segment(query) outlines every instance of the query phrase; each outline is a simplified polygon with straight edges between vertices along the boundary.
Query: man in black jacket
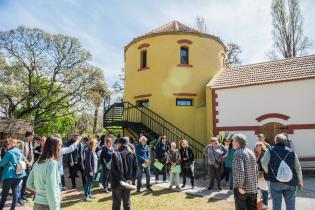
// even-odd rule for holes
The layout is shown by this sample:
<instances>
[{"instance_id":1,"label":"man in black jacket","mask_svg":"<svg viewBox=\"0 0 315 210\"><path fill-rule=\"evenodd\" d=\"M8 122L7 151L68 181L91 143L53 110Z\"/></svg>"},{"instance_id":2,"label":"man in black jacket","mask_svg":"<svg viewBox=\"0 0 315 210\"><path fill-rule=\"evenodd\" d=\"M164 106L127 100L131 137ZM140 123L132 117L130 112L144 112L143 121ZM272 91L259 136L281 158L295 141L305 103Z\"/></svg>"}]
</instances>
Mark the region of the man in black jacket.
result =
<instances>
[{"instance_id":1,"label":"man in black jacket","mask_svg":"<svg viewBox=\"0 0 315 210\"><path fill-rule=\"evenodd\" d=\"M119 138L116 142L117 151L113 153L112 160L111 168L112 180L112 200L113 198L112 210L120 210L121 200L123 201L124 210L131 210L130 195L130 189L125 188L121 185L121 181L127 182L132 185L132 180L136 179L137 167L136 156L132 150L127 146L128 142L125 138Z\"/></svg>"},{"instance_id":2,"label":"man in black jacket","mask_svg":"<svg viewBox=\"0 0 315 210\"><path fill-rule=\"evenodd\" d=\"M68 163L69 167L70 177L72 185L72 189L76 189L76 180L75 182L76 177L78 177L77 173L79 170L81 174L82 182L83 186L85 186L85 176L83 167L81 163L82 163L81 157L81 153L80 149L82 148L77 148L71 153L69 155ZM70 146L77 141L76 140L80 137L79 136L78 134L74 134L69 143L69 147Z\"/></svg>"},{"instance_id":3,"label":"man in black jacket","mask_svg":"<svg viewBox=\"0 0 315 210\"><path fill-rule=\"evenodd\" d=\"M155 174L156 176L156 183L159 179L159 173L161 172L163 176L163 181L166 181L166 163L167 155L170 149L170 144L167 140L166 136L161 136L159 141L155 147L155 161L158 161L164 165L164 166L160 172L159 169L156 168Z\"/></svg>"}]
</instances>

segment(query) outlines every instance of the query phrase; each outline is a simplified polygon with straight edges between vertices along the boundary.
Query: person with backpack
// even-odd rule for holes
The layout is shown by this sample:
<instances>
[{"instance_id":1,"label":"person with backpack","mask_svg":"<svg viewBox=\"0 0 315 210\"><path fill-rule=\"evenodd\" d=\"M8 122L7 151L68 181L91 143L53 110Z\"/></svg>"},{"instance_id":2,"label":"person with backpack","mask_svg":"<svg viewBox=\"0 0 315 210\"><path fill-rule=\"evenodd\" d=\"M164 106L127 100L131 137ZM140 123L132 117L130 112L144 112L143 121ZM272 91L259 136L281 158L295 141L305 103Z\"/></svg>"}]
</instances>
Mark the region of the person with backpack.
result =
<instances>
[{"instance_id":1,"label":"person with backpack","mask_svg":"<svg viewBox=\"0 0 315 210\"><path fill-rule=\"evenodd\" d=\"M221 145L219 143L218 138L214 137L212 137L209 145L205 147L203 151L204 155L208 158L209 171L210 175L210 181L208 189L209 190L213 189L214 181L216 178L218 189L222 191L221 184L221 175L223 167L223 157L227 152L225 148Z\"/></svg>"},{"instance_id":2,"label":"person with backpack","mask_svg":"<svg viewBox=\"0 0 315 210\"><path fill-rule=\"evenodd\" d=\"M270 149L265 152L264 156L261 161L264 170L266 174L266 180L270 181L270 188L273 205L273 210L281 210L282 198L283 196L284 198L287 210L295 210L295 203L297 187L300 189L303 187L303 180L301 166L297 155L291 148L287 147L287 137L283 134L278 134L275 138L275 144Z\"/></svg>"},{"instance_id":3,"label":"person with backpack","mask_svg":"<svg viewBox=\"0 0 315 210\"><path fill-rule=\"evenodd\" d=\"M20 161L24 160L23 159L23 156L20 150L16 147L17 141L16 139L8 139L7 142L7 149L8 149L3 158L1 159L0 164L1 167L5 167L2 173L2 178L3 184L2 188L0 206L0 210L4 208L7 197L9 193L9 190L12 189L12 193L13 197L10 210L14 210L18 201L19 193L19 184L21 183L22 179L22 178L26 176L25 170L22 167Z\"/></svg>"},{"instance_id":4,"label":"person with backpack","mask_svg":"<svg viewBox=\"0 0 315 210\"><path fill-rule=\"evenodd\" d=\"M111 174L110 173L112 157L114 150L112 146L113 143L111 138L107 138L105 141L105 145L102 149L100 156L100 160L102 167L102 176L103 174L102 184L104 189L104 193L108 193L110 190L108 187L109 182L111 178Z\"/></svg>"},{"instance_id":5,"label":"person with backpack","mask_svg":"<svg viewBox=\"0 0 315 210\"><path fill-rule=\"evenodd\" d=\"M157 168L155 168L155 171L156 183L159 179L159 173L162 173L163 177L163 180L165 183L166 179L166 163L167 155L170 149L170 145L168 141L167 140L166 136L161 136L159 141L156 145L154 150L155 160L156 161L157 161L164 165L162 169L160 170Z\"/></svg>"},{"instance_id":6,"label":"person with backpack","mask_svg":"<svg viewBox=\"0 0 315 210\"><path fill-rule=\"evenodd\" d=\"M192 150L189 146L188 141L184 139L182 139L179 144L180 150L179 148L179 152L181 157L181 164L183 180L183 184L180 188L184 188L186 184L186 177L190 177L191 181L192 189L194 189L194 183L195 179L194 174L194 155Z\"/></svg>"},{"instance_id":7,"label":"person with backpack","mask_svg":"<svg viewBox=\"0 0 315 210\"><path fill-rule=\"evenodd\" d=\"M232 166L233 182L233 186L235 205L236 210L257 210L257 169L256 158L254 152L248 148L246 148L246 135L240 134L233 134L233 147L235 150Z\"/></svg>"},{"instance_id":8,"label":"person with backpack","mask_svg":"<svg viewBox=\"0 0 315 210\"><path fill-rule=\"evenodd\" d=\"M121 202L122 200L123 204L124 210L131 210L130 194L131 190L123 183L127 183L132 186L132 180L136 179L137 169L137 164L135 152L134 154L128 146L128 143L125 138L120 138L115 141L117 150L113 153L111 167L112 183L111 181L112 193L112 210L120 210Z\"/></svg>"}]
</instances>

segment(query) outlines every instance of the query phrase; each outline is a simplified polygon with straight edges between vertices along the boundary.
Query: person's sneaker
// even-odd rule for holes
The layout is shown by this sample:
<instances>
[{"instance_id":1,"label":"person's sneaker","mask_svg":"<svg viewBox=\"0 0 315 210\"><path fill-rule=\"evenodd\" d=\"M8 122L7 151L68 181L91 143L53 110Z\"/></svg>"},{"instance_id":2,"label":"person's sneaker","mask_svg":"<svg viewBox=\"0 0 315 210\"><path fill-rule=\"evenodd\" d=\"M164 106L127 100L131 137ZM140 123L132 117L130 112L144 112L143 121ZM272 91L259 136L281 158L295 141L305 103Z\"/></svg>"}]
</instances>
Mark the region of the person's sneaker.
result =
<instances>
[{"instance_id":1,"label":"person's sneaker","mask_svg":"<svg viewBox=\"0 0 315 210\"><path fill-rule=\"evenodd\" d=\"M222 187L218 187L219 191L223 190L222 189Z\"/></svg>"},{"instance_id":2,"label":"person's sneaker","mask_svg":"<svg viewBox=\"0 0 315 210\"><path fill-rule=\"evenodd\" d=\"M153 192L153 189L150 187L146 189L149 190L147 191Z\"/></svg>"},{"instance_id":3,"label":"person's sneaker","mask_svg":"<svg viewBox=\"0 0 315 210\"><path fill-rule=\"evenodd\" d=\"M177 188L175 189L180 190L180 187L178 186L175 187Z\"/></svg>"},{"instance_id":4,"label":"person's sneaker","mask_svg":"<svg viewBox=\"0 0 315 210\"><path fill-rule=\"evenodd\" d=\"M103 191L105 193L109 193L109 191L106 187Z\"/></svg>"},{"instance_id":5,"label":"person's sneaker","mask_svg":"<svg viewBox=\"0 0 315 210\"><path fill-rule=\"evenodd\" d=\"M17 204L19 205L17 206L25 206L25 203L21 200L19 200Z\"/></svg>"},{"instance_id":6,"label":"person's sneaker","mask_svg":"<svg viewBox=\"0 0 315 210\"><path fill-rule=\"evenodd\" d=\"M262 204L262 208L263 210L267 210L268 208L269 207L264 204Z\"/></svg>"},{"instance_id":7,"label":"person's sneaker","mask_svg":"<svg viewBox=\"0 0 315 210\"><path fill-rule=\"evenodd\" d=\"M185 184L184 183L181 187L181 188L185 188Z\"/></svg>"},{"instance_id":8,"label":"person's sneaker","mask_svg":"<svg viewBox=\"0 0 315 210\"><path fill-rule=\"evenodd\" d=\"M89 197L84 197L84 201L89 202L91 202L93 200Z\"/></svg>"},{"instance_id":9,"label":"person's sneaker","mask_svg":"<svg viewBox=\"0 0 315 210\"><path fill-rule=\"evenodd\" d=\"M213 187L210 187L209 185L208 190L212 190Z\"/></svg>"},{"instance_id":10,"label":"person's sneaker","mask_svg":"<svg viewBox=\"0 0 315 210\"><path fill-rule=\"evenodd\" d=\"M139 188L138 190L137 188L136 193L140 193L141 192Z\"/></svg>"},{"instance_id":11,"label":"person's sneaker","mask_svg":"<svg viewBox=\"0 0 315 210\"><path fill-rule=\"evenodd\" d=\"M62 191L67 191L68 189L68 188L64 186L63 188L62 186Z\"/></svg>"},{"instance_id":12,"label":"person's sneaker","mask_svg":"<svg viewBox=\"0 0 315 210\"><path fill-rule=\"evenodd\" d=\"M110 188L108 188L108 191L111 192L113 190Z\"/></svg>"},{"instance_id":13,"label":"person's sneaker","mask_svg":"<svg viewBox=\"0 0 315 210\"><path fill-rule=\"evenodd\" d=\"M97 197L93 195L91 195L90 194L89 198L93 199Z\"/></svg>"},{"instance_id":14,"label":"person's sneaker","mask_svg":"<svg viewBox=\"0 0 315 210\"><path fill-rule=\"evenodd\" d=\"M192 187L193 190L195 188L193 184Z\"/></svg>"},{"instance_id":15,"label":"person's sneaker","mask_svg":"<svg viewBox=\"0 0 315 210\"><path fill-rule=\"evenodd\" d=\"M169 189L172 189L172 185L171 186L170 184Z\"/></svg>"}]
</instances>

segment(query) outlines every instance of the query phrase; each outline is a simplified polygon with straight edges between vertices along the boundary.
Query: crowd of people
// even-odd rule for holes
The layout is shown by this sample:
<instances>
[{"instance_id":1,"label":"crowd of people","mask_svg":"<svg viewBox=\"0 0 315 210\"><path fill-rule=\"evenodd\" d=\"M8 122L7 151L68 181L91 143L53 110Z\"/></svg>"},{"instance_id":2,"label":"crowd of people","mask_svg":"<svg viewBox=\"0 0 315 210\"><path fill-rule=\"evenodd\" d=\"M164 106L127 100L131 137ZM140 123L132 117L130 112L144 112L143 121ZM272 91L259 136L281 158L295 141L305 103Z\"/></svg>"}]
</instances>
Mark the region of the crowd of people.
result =
<instances>
[{"instance_id":1,"label":"crowd of people","mask_svg":"<svg viewBox=\"0 0 315 210\"><path fill-rule=\"evenodd\" d=\"M1 151L2 181L2 190L0 204L0 210L4 208L10 189L12 189L12 199L11 210L15 209L16 205L22 205L30 199L26 196L34 198L34 210L60 210L61 192L68 190L65 183L64 168L64 163L68 164L72 190L77 188L76 179L81 176L83 187L83 197L85 201L91 201L94 197L92 193L93 182L98 182L102 185L104 193L112 192L112 210L119 210L122 202L125 210L131 209L130 194L131 190L135 189L137 193L141 192L143 174L145 174L145 187L148 192L152 192L151 175L151 169L154 169L156 184L159 180L159 176L162 175L162 181L166 182L169 173L169 189L174 187L178 190L186 187L186 179L190 177L192 190L195 186L195 160L193 151L186 140L182 139L178 144L168 141L166 136L161 136L155 145L149 145L146 137L141 133L138 141L132 138L118 136L114 139L112 133L107 136L103 135L99 138L81 138L79 134L74 134L67 143L63 144L61 136L57 134L52 135L47 138L43 137L35 137L34 131L26 131L24 142L8 138L6 148ZM273 210L280 210L283 196L285 201L287 210L295 210L295 193L303 187L303 182L301 166L292 143L285 134L279 134L275 137L273 146L267 143L263 134L258 135L258 140L253 149L247 148L246 136L242 134L235 134L221 142L215 137L211 138L210 144L205 147L203 152L207 159L210 180L207 190L214 190L215 180L217 185L217 190L222 190L221 180L225 180L228 185L229 190L233 191L236 210L267 209L269 197L271 195ZM180 187L180 175L182 175L182 184Z\"/></svg>"}]
</instances>

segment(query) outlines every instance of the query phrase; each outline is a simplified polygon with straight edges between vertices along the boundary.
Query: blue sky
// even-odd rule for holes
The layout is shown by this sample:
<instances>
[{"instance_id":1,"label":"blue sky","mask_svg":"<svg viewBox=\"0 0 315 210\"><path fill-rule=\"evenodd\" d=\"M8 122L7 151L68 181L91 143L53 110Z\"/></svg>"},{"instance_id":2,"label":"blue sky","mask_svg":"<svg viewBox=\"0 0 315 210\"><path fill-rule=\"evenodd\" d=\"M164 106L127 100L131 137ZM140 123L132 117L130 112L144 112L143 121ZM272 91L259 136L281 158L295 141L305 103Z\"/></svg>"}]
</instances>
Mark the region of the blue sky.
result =
<instances>
[{"instance_id":1,"label":"blue sky","mask_svg":"<svg viewBox=\"0 0 315 210\"><path fill-rule=\"evenodd\" d=\"M197 15L202 16L206 19L208 33L218 36L224 41L233 41L240 45L242 49L241 58L244 64L259 62L267 60L266 53L272 46L271 26L272 21L270 11L271 0L154 0L0 0L0 31L12 29L20 25L31 27L37 27L52 33L59 33L68 35L78 38L84 47L92 53L93 57L92 63L101 67L104 71L106 81L111 84L116 80L124 64L124 46L130 42L133 38L169 22L173 20L177 20L185 24L195 27L195 19ZM307 53L315 54L315 4L313 0L301 0L300 4L304 19L304 32L314 43L313 47Z\"/></svg>"}]
</instances>

